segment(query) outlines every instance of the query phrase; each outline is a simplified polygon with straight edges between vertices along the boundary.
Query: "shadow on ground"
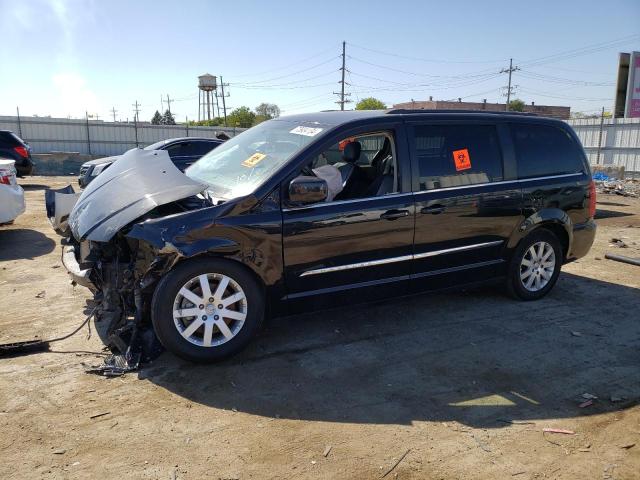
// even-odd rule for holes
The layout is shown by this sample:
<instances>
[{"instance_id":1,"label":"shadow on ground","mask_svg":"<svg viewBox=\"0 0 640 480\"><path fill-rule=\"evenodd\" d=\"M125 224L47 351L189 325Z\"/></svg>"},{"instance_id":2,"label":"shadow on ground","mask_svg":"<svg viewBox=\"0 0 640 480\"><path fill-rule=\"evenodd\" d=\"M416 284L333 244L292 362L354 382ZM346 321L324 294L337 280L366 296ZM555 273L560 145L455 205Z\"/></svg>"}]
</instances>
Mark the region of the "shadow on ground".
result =
<instances>
[{"instance_id":1,"label":"shadow on ground","mask_svg":"<svg viewBox=\"0 0 640 480\"><path fill-rule=\"evenodd\" d=\"M564 273L552 294L539 302L517 302L490 288L452 294L423 295L394 300L383 304L348 308L273 320L260 338L247 350L223 364L199 367L182 361L167 353L141 371L139 376L200 404L263 416L333 422L410 424L415 421L456 421L476 427L494 428L529 420L580 417L629 407L640 398L640 323L628 313L640 309L640 295L636 289ZM600 397L591 407L578 408L583 392Z\"/></svg>"},{"instance_id":2,"label":"shadow on ground","mask_svg":"<svg viewBox=\"0 0 640 480\"><path fill-rule=\"evenodd\" d=\"M46 236L42 233L31 229L6 229L0 228L0 261L23 259L30 259L47 254L54 250L56 242Z\"/></svg>"},{"instance_id":3,"label":"shadow on ground","mask_svg":"<svg viewBox=\"0 0 640 480\"><path fill-rule=\"evenodd\" d=\"M21 187L26 191L27 191L48 190L50 187L46 185L42 184L20 184Z\"/></svg>"},{"instance_id":4,"label":"shadow on ground","mask_svg":"<svg viewBox=\"0 0 640 480\"><path fill-rule=\"evenodd\" d=\"M616 210L612 210L596 209L595 220L607 218L615 218L620 217L633 216L633 213L621 212Z\"/></svg>"}]
</instances>

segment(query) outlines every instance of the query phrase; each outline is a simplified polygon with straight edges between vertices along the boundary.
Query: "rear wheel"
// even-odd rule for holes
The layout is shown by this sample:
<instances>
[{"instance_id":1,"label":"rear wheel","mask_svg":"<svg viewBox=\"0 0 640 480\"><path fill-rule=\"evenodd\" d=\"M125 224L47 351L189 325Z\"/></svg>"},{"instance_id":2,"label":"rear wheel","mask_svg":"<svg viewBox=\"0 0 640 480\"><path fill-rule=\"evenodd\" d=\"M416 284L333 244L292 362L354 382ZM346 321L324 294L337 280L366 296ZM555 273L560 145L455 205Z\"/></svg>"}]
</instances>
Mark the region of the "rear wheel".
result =
<instances>
[{"instance_id":1,"label":"rear wheel","mask_svg":"<svg viewBox=\"0 0 640 480\"><path fill-rule=\"evenodd\" d=\"M197 362L211 362L223 359L236 353L244 347L258 331L264 316L264 301L261 287L251 273L238 264L224 259L207 258L188 261L180 265L166 275L159 283L154 294L152 304L152 321L157 335L163 346L173 353L185 359Z\"/></svg>"},{"instance_id":2,"label":"rear wheel","mask_svg":"<svg viewBox=\"0 0 640 480\"><path fill-rule=\"evenodd\" d=\"M556 236L551 232L545 229L540 229L533 232L522 240L518 246L510 262L506 288L513 297L524 300L534 300L544 297L554 286L560 273L563 257L561 245Z\"/></svg>"}]
</instances>

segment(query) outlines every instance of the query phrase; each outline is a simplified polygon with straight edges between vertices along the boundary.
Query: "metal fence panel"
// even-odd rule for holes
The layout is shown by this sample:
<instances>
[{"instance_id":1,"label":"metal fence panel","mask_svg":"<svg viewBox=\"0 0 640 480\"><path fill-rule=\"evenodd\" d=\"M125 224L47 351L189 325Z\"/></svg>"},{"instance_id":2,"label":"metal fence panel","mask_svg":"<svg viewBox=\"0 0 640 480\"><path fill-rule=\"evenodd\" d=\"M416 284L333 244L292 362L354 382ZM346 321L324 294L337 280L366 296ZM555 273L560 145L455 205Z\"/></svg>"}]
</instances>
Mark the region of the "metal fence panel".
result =
<instances>
[{"instance_id":1,"label":"metal fence panel","mask_svg":"<svg viewBox=\"0 0 640 480\"><path fill-rule=\"evenodd\" d=\"M107 122L96 120L70 119L41 117L0 116L0 129L13 131L31 145L34 154L57 152L74 152L96 156L104 156L119 155L136 146L142 147L161 140L178 137L195 136L213 138L222 131L231 137L245 129L222 127L194 127L183 125L152 125L146 122L141 123L125 122Z\"/></svg>"},{"instance_id":2,"label":"metal fence panel","mask_svg":"<svg viewBox=\"0 0 640 480\"><path fill-rule=\"evenodd\" d=\"M183 125L152 125L148 123L118 122L108 122L92 120L33 117L0 116L0 129L10 130L18 134L30 144L34 153L75 152L97 156L119 155L136 146L136 135L138 146L145 146L163 139L186 136L198 136L212 138L220 131L232 136L244 129L217 127L187 127ZM633 175L640 175L640 119L604 119L602 126L599 118L593 119L573 119L568 121L580 139L591 164L624 166L626 171Z\"/></svg>"}]
</instances>

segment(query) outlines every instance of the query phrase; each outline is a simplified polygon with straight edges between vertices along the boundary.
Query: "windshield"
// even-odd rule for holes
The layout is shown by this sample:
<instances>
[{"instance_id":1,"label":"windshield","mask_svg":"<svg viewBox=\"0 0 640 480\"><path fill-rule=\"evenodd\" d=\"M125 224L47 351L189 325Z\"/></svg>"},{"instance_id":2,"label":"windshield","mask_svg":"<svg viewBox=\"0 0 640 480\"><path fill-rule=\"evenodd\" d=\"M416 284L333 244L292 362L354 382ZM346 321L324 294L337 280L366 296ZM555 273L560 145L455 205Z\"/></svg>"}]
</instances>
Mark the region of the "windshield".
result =
<instances>
[{"instance_id":1,"label":"windshield","mask_svg":"<svg viewBox=\"0 0 640 480\"><path fill-rule=\"evenodd\" d=\"M229 199L249 194L253 191L325 129L317 126L301 125L290 121L272 120L257 125L229 140L207 154L185 171L188 176L208 183L214 196Z\"/></svg>"}]
</instances>

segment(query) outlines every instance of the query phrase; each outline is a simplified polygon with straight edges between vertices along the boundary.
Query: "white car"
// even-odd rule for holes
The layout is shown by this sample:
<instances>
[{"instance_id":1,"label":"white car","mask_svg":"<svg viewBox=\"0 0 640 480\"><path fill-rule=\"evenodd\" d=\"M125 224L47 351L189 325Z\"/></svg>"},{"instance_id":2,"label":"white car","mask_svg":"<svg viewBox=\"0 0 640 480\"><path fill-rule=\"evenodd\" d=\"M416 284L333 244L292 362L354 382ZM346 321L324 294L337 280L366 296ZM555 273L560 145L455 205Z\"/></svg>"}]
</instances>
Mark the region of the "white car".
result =
<instances>
[{"instance_id":1,"label":"white car","mask_svg":"<svg viewBox=\"0 0 640 480\"><path fill-rule=\"evenodd\" d=\"M0 159L0 224L13 222L14 219L25 211L25 202L23 189L17 184L16 177L15 161L8 159Z\"/></svg>"}]
</instances>

